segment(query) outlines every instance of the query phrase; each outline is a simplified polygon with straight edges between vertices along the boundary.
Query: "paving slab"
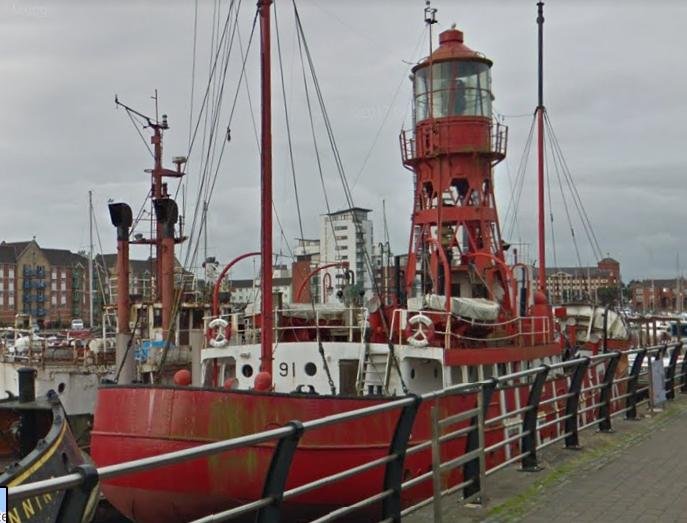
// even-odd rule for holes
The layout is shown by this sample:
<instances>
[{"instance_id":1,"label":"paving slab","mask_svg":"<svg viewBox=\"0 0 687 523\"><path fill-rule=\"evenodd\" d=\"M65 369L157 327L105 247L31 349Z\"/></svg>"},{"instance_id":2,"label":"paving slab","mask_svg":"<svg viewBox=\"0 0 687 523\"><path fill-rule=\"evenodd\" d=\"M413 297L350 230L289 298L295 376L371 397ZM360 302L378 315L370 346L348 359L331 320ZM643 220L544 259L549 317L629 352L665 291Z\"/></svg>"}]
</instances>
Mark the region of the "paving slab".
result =
<instances>
[{"instance_id":1,"label":"paving slab","mask_svg":"<svg viewBox=\"0 0 687 523\"><path fill-rule=\"evenodd\" d=\"M652 413L644 406L639 412L639 421L629 421L617 416L613 423L614 433L600 433L590 429L580 433L581 450L566 450L558 443L539 452L538 457L543 468L541 472L521 472L516 464L486 478L484 502L479 508L467 508L455 494L442 498L442 522L449 523L458 521L515 522L551 522L568 520L593 523L617 521L628 522L687 522L687 396L678 395L677 399L666 404L664 410ZM403 519L404 523L423 523L434 522L433 509L429 506Z\"/></svg>"}]
</instances>

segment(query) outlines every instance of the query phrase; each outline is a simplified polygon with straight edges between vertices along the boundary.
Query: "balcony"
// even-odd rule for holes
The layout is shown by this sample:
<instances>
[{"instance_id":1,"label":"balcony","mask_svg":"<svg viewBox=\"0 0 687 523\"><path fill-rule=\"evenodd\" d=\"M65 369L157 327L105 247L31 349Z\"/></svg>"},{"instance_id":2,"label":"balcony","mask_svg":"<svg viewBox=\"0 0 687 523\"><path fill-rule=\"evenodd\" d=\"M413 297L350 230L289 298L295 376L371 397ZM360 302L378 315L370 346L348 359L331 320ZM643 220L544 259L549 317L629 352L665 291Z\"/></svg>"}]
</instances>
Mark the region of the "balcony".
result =
<instances>
[{"instance_id":1,"label":"balcony","mask_svg":"<svg viewBox=\"0 0 687 523\"><path fill-rule=\"evenodd\" d=\"M483 118L476 118L468 119L459 117L451 119L440 119L431 124L419 124L415 130L402 130L400 137L400 143L403 163L411 167L421 158L430 158L446 154L476 153L490 157L495 164L501 161L506 155L508 132L508 127L497 122L490 122Z\"/></svg>"}]
</instances>

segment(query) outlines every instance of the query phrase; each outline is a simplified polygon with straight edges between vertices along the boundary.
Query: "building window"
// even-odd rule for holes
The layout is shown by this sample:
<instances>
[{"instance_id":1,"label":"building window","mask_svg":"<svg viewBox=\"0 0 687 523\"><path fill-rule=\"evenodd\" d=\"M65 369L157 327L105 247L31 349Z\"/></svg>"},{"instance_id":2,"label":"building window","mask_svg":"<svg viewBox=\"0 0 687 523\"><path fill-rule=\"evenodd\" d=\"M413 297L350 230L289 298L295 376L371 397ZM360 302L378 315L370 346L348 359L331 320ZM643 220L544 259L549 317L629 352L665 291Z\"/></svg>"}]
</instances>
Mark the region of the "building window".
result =
<instances>
[{"instance_id":1,"label":"building window","mask_svg":"<svg viewBox=\"0 0 687 523\"><path fill-rule=\"evenodd\" d=\"M56 280L57 278L57 271L54 267L51 271L51 278L52 280Z\"/></svg>"},{"instance_id":2,"label":"building window","mask_svg":"<svg viewBox=\"0 0 687 523\"><path fill-rule=\"evenodd\" d=\"M12 294L11 293L8 297L8 305L13 307L15 303L14 300L14 295Z\"/></svg>"},{"instance_id":3,"label":"building window","mask_svg":"<svg viewBox=\"0 0 687 523\"><path fill-rule=\"evenodd\" d=\"M53 291L57 291L57 282L55 281L54 280L51 284L51 290Z\"/></svg>"},{"instance_id":4,"label":"building window","mask_svg":"<svg viewBox=\"0 0 687 523\"><path fill-rule=\"evenodd\" d=\"M14 278L14 268L10 268L8 271L8 278L11 280L15 279Z\"/></svg>"},{"instance_id":5,"label":"building window","mask_svg":"<svg viewBox=\"0 0 687 523\"><path fill-rule=\"evenodd\" d=\"M66 293L63 293L61 294L60 305L66 305L67 301Z\"/></svg>"},{"instance_id":6,"label":"building window","mask_svg":"<svg viewBox=\"0 0 687 523\"><path fill-rule=\"evenodd\" d=\"M67 284L65 280L64 279L61 283L61 289L62 291L66 291L67 289Z\"/></svg>"},{"instance_id":7,"label":"building window","mask_svg":"<svg viewBox=\"0 0 687 523\"><path fill-rule=\"evenodd\" d=\"M57 305L57 296L56 294L52 294L51 299L51 304L53 305Z\"/></svg>"}]
</instances>

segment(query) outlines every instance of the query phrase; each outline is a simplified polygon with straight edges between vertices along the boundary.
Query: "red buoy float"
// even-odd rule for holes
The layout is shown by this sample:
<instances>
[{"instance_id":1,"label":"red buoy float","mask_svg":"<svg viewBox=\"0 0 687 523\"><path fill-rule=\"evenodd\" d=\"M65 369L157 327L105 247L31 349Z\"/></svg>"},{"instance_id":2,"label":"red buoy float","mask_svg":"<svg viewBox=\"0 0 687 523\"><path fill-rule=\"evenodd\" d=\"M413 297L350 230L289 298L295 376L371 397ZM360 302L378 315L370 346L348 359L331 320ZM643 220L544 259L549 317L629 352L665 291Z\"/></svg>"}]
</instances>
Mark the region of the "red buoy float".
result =
<instances>
[{"instance_id":1,"label":"red buoy float","mask_svg":"<svg viewBox=\"0 0 687 523\"><path fill-rule=\"evenodd\" d=\"M186 369L181 369L174 374L174 384L178 386L189 386L192 381L192 376L190 371Z\"/></svg>"},{"instance_id":2,"label":"red buoy float","mask_svg":"<svg viewBox=\"0 0 687 523\"><path fill-rule=\"evenodd\" d=\"M272 390L273 387L272 382L272 377L270 373L265 371L260 371L256 376L254 382L254 390L264 392Z\"/></svg>"}]
</instances>

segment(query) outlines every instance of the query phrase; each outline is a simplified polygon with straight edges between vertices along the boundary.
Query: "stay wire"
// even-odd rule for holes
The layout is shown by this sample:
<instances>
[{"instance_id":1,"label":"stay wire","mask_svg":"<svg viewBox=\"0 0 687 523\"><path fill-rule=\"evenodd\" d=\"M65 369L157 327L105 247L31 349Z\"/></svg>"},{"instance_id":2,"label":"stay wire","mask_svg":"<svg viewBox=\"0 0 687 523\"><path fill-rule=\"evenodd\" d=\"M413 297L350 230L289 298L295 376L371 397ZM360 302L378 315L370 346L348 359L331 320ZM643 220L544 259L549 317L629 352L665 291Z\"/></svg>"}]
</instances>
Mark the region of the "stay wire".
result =
<instances>
[{"instance_id":1,"label":"stay wire","mask_svg":"<svg viewBox=\"0 0 687 523\"><path fill-rule=\"evenodd\" d=\"M198 10L198 0L195 0L194 5L193 41L192 61L191 76L190 108L189 113L189 120L188 139L190 144L192 130L193 116L193 110L195 91L195 76L196 66L197 44L197 32Z\"/></svg>"},{"instance_id":2,"label":"stay wire","mask_svg":"<svg viewBox=\"0 0 687 523\"><path fill-rule=\"evenodd\" d=\"M154 154L145 138L139 128L137 123L134 118L129 109L126 109L126 113L130 120L133 126L144 144L150 155L150 156L154 158Z\"/></svg>"},{"instance_id":3,"label":"stay wire","mask_svg":"<svg viewBox=\"0 0 687 523\"><path fill-rule=\"evenodd\" d=\"M298 186L297 184L291 132L284 76L283 65L277 10L276 4L274 5L275 21L275 26L277 41L277 46L281 85L285 116L285 121L290 163L299 227L300 237L304 238L301 209L300 208ZM318 349L328 381L332 396L336 394L336 388L334 384L325 353L320 333L319 322L316 311L313 293L310 291L310 303L316 325L316 336L318 344Z\"/></svg>"},{"instance_id":4,"label":"stay wire","mask_svg":"<svg viewBox=\"0 0 687 523\"><path fill-rule=\"evenodd\" d=\"M299 53L306 105L308 113L312 139L318 173L327 214L331 219L332 211L326 186L321 155L319 149L311 99L310 94L310 90L307 78L305 61L303 51L303 43L301 39L301 33L297 30L297 41ZM335 248L335 252L339 251L339 247L335 227L333 220L329 219L329 224ZM345 270L341 266L338 270L340 275L345 276Z\"/></svg>"},{"instance_id":5,"label":"stay wire","mask_svg":"<svg viewBox=\"0 0 687 523\"><path fill-rule=\"evenodd\" d=\"M335 138L324 100L315 71L313 60L307 43L295 0L292 0L298 31L300 32L311 75L320 107L327 134L348 205L351 209L355 208L350 187L347 181L340 154ZM385 314L380 314L382 324L387 336L390 356L398 375L403 391L407 393L408 389L404 381L395 353L390 330ZM373 264L369 253L363 245L362 250L370 278L377 296L381 296L378 283L375 277ZM363 238L364 232L357 216L353 212L353 222L356 229L356 234Z\"/></svg>"},{"instance_id":6,"label":"stay wire","mask_svg":"<svg viewBox=\"0 0 687 523\"><path fill-rule=\"evenodd\" d=\"M221 162L221 158L227 141L223 139L223 142L220 153L220 157L214 170L212 182L208 185L212 166L207 165L211 157L211 146L209 146L206 155L205 169L204 169L201 177L202 181L202 186L205 190L199 192L196 199L194 212L191 229L191 237L195 232L201 206L201 199L209 206L214 187ZM237 19L232 32L230 39L232 43L227 49L226 58L223 62L222 80L219 89L219 94L216 108L213 112L213 117L211 123L211 141L216 135L220 114L222 95L224 91L229 61L229 54L231 50L238 25ZM189 249L184 265L188 266L189 259L193 263L197 256L198 250L200 245L201 235L197 234L195 238L195 246L193 250ZM241 1L236 11L236 19L238 18ZM257 11L253 23L254 28L257 17Z\"/></svg>"},{"instance_id":7,"label":"stay wire","mask_svg":"<svg viewBox=\"0 0 687 523\"><path fill-rule=\"evenodd\" d=\"M562 166L564 178L570 189L576 207L594 254L600 260L603 256L603 252L600 247L590 219L585 209L579 193L560 146L549 119L545 112L545 120L551 136L551 141L555 148Z\"/></svg>"},{"instance_id":8,"label":"stay wire","mask_svg":"<svg viewBox=\"0 0 687 523\"><path fill-rule=\"evenodd\" d=\"M387 107L381 122L376 132L371 145L365 156L362 164L352 184L352 189L355 188L368 163L369 160L377 144L379 138L387 122L399 93L405 81L407 81L407 74L405 71L394 91L390 102ZM425 24L411 56L415 57L420 46L424 40L428 30Z\"/></svg>"},{"instance_id":9,"label":"stay wire","mask_svg":"<svg viewBox=\"0 0 687 523\"><path fill-rule=\"evenodd\" d=\"M513 233L517 219L517 210L519 206L522 193L530 155L532 147L535 124L535 118L533 116L529 132L525 143L516 174L516 178L514 184L514 189L511 194L503 222L508 225L508 232L507 237L511 237Z\"/></svg>"},{"instance_id":10,"label":"stay wire","mask_svg":"<svg viewBox=\"0 0 687 523\"><path fill-rule=\"evenodd\" d=\"M558 267L555 233L554 221L553 204L551 196L551 188L549 171L550 170L548 161L545 165L545 174L550 221L550 233L552 253L553 255L554 267ZM548 157L547 153L550 152L550 148L546 146L547 141L544 141L544 158Z\"/></svg>"},{"instance_id":11,"label":"stay wire","mask_svg":"<svg viewBox=\"0 0 687 523\"><path fill-rule=\"evenodd\" d=\"M567 199L565 195L561 173L562 168L555 152L555 148L551 147L551 155L558 182L561 198L570 230L571 238L575 251L578 268L582 268L582 263L579 246L575 234L573 221L570 212Z\"/></svg>"}]
</instances>

